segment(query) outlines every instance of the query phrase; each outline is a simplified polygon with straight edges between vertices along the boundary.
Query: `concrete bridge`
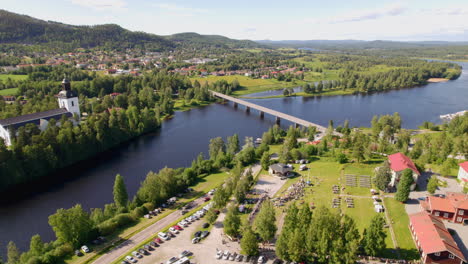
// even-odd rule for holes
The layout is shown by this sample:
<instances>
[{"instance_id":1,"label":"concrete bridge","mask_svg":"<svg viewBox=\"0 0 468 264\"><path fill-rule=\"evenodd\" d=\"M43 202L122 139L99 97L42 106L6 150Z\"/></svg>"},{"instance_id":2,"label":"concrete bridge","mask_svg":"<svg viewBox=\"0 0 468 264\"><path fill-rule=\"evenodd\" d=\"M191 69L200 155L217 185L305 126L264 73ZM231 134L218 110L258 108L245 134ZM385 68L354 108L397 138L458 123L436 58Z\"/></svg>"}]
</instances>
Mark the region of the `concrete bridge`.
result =
<instances>
[{"instance_id":1,"label":"concrete bridge","mask_svg":"<svg viewBox=\"0 0 468 264\"><path fill-rule=\"evenodd\" d=\"M245 106L246 112L250 112L252 108L253 109L258 110L261 118L263 118L265 113L272 115L276 118L276 123L279 124L281 119L287 120L295 124L296 127L302 126L305 127L315 126L317 130L322 133L326 132L327 128L322 126L302 119L271 109L255 104L249 102L230 96L221 93L210 91L214 96L224 99L225 101L229 101L233 102L235 108L237 108L239 104ZM338 136L342 136L342 134L335 131L334 130L333 134Z\"/></svg>"}]
</instances>

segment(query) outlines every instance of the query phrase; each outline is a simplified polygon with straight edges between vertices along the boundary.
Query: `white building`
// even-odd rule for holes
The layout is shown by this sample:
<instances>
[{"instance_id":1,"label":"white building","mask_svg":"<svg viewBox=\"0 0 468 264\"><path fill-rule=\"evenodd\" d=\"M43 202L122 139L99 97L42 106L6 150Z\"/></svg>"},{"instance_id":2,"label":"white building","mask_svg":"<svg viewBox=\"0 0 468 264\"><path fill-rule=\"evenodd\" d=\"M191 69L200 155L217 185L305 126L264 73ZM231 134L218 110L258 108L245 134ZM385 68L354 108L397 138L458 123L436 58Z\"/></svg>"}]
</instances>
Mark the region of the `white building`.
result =
<instances>
[{"instance_id":1,"label":"white building","mask_svg":"<svg viewBox=\"0 0 468 264\"><path fill-rule=\"evenodd\" d=\"M390 164L390 166L392 177L391 181L389 185L392 187L397 187L402 174L405 169L409 169L414 172L413 173L413 183L409 189L414 190L416 186L417 180L420 175L420 173L411 159L402 153L396 153L388 156L388 160Z\"/></svg>"},{"instance_id":2,"label":"white building","mask_svg":"<svg viewBox=\"0 0 468 264\"><path fill-rule=\"evenodd\" d=\"M460 180L460 184L464 187L468 187L468 161L466 161L464 162L459 164L460 168L459 167L458 178Z\"/></svg>"},{"instance_id":3,"label":"white building","mask_svg":"<svg viewBox=\"0 0 468 264\"><path fill-rule=\"evenodd\" d=\"M77 116L79 121L80 113L78 97L76 92L72 91L70 83L66 78L62 81L62 91L58 95L58 103L60 108L46 111L9 118L0 120L0 137L4 140L6 145L9 146L13 143L11 137L13 133L16 133L17 129L30 123L37 125L41 131L45 130L47 128L50 118L59 121L64 114L67 117ZM61 124L58 121L57 125Z\"/></svg>"}]
</instances>

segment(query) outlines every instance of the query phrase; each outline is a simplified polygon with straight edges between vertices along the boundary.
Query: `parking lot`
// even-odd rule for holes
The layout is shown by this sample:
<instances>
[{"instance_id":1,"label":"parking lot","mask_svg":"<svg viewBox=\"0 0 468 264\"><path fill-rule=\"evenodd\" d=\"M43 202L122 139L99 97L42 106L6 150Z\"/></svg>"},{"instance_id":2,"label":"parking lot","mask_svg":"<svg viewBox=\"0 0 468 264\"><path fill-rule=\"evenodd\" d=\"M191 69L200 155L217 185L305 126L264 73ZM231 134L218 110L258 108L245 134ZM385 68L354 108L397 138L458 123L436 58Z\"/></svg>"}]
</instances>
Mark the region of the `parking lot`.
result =
<instances>
[{"instance_id":1,"label":"parking lot","mask_svg":"<svg viewBox=\"0 0 468 264\"><path fill-rule=\"evenodd\" d=\"M187 250L193 253L191 261L194 263L215 264L231 263L234 261L220 259L216 259L217 250L223 251L227 250L231 253L240 253L240 248L239 243L230 241L223 233L223 222L225 215L225 210L220 213L217 220L212 227L210 231L210 235L200 242L192 245L191 241L194 233L199 230L206 221L202 218L192 223L177 235L168 241L166 241L154 250L150 252L151 255L138 259L138 263L147 264L164 263L172 257L178 257L182 251ZM265 175L261 175L257 183L254 188L255 192L266 193L272 197L281 187L286 182L276 177ZM256 168L257 172L261 168ZM273 261L270 259L268 263Z\"/></svg>"}]
</instances>

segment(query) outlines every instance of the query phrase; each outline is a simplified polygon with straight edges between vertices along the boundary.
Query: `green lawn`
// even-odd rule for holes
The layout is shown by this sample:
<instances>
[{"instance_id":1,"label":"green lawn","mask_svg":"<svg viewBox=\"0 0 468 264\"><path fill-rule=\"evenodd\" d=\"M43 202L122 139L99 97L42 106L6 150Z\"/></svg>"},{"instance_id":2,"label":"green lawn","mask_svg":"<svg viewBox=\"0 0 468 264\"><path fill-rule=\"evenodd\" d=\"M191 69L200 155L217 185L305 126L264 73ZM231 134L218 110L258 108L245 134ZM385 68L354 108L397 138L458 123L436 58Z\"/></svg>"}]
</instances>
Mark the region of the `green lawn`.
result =
<instances>
[{"instance_id":1,"label":"green lawn","mask_svg":"<svg viewBox=\"0 0 468 264\"><path fill-rule=\"evenodd\" d=\"M16 95L19 89L17 88L9 88L11 89L6 89L0 90L0 95Z\"/></svg>"},{"instance_id":2,"label":"green lawn","mask_svg":"<svg viewBox=\"0 0 468 264\"><path fill-rule=\"evenodd\" d=\"M405 205L397 201L393 198L383 198L390 218L393 222L393 228L400 251L403 258L408 259L419 259L419 254L417 250L411 235L409 227L409 218L405 210Z\"/></svg>"},{"instance_id":3,"label":"green lawn","mask_svg":"<svg viewBox=\"0 0 468 264\"><path fill-rule=\"evenodd\" d=\"M0 74L0 80L3 81L7 81L5 80L10 79L14 81L25 80L28 78L28 75L21 75L5 74Z\"/></svg>"}]
</instances>

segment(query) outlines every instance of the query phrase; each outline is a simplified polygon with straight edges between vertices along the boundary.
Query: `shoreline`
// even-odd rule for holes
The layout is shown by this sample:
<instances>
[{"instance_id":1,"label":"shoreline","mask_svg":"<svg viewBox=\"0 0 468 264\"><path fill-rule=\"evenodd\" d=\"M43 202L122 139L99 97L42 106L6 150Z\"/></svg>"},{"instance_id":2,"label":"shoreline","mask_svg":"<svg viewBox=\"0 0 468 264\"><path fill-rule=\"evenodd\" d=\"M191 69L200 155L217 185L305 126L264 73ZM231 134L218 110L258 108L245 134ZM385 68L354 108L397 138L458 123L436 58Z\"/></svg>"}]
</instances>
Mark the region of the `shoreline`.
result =
<instances>
[{"instance_id":1,"label":"shoreline","mask_svg":"<svg viewBox=\"0 0 468 264\"><path fill-rule=\"evenodd\" d=\"M450 80L446 78L430 78L426 81L429 83L436 83L447 82Z\"/></svg>"}]
</instances>

